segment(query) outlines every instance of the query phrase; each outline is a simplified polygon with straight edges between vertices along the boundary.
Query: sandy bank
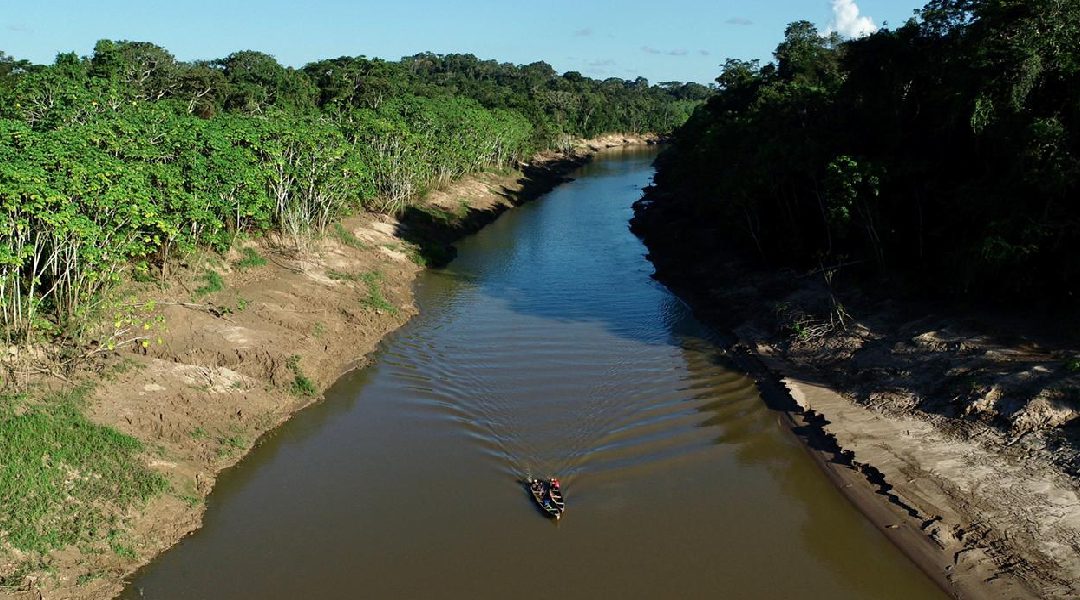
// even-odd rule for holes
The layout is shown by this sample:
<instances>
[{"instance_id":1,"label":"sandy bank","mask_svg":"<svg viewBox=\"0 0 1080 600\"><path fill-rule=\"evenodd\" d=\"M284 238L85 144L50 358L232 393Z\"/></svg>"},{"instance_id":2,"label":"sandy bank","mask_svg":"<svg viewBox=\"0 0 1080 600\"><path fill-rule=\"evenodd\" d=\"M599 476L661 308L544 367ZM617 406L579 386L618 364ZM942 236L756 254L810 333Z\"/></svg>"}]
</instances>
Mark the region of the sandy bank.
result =
<instances>
[{"instance_id":1,"label":"sandy bank","mask_svg":"<svg viewBox=\"0 0 1080 600\"><path fill-rule=\"evenodd\" d=\"M172 491L121 517L121 527L108 539L65 548L44 557L45 568L29 573L15 589L0 590L0 597L24 599L81 599L113 597L121 591L126 577L201 525L204 503L220 471L238 462L262 436L308 405L345 372L367 364L380 341L415 314L411 284L426 265L437 265L453 256L452 242L492 222L501 212L539 196L565 180L565 175L605 147L656 142L654 137L613 135L579 143L572 154L546 153L515 171L471 176L431 193L398 218L368 212L345 219L334 232L301 251L274 246L269 240L246 242L226 256L184 266L167 286L129 284L141 303L154 300L153 316L163 317L162 344L108 356L78 377L82 380L98 380L87 410L91 419L138 438L146 446L148 466L168 476ZM220 290L197 293L209 270L220 274L223 284ZM0 575L11 571L22 557L0 554ZM264 264L244 266L244 246L266 259ZM113 551L120 542L126 552Z\"/></svg>"},{"instance_id":2,"label":"sandy bank","mask_svg":"<svg viewBox=\"0 0 1080 600\"><path fill-rule=\"evenodd\" d=\"M1080 387L1076 372L1068 367L1073 345L1067 338L1039 334L1034 319L1005 319L998 315L957 314L870 296L843 284L827 285L820 273L769 272L750 268L731 257L701 250L711 244L680 235L679 220L687 217L657 205L639 213L634 229L644 238L660 279L689 301L702 318L732 335L728 354L739 367L753 374L770 404L858 508L942 587L957 598L1075 598L1080 596L1080 496L1075 475L1075 431L1066 425L1078 416L1068 391ZM838 314L836 300L847 310Z\"/></svg>"}]
</instances>

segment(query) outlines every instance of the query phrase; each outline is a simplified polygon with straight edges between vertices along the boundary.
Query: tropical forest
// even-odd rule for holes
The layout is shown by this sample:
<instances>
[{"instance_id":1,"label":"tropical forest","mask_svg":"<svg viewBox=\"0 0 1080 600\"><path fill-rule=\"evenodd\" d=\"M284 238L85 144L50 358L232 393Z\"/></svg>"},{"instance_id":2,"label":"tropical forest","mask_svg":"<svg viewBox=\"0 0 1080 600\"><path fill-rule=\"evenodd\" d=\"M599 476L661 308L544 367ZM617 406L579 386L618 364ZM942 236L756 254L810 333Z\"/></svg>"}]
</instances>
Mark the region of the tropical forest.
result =
<instances>
[{"instance_id":1,"label":"tropical forest","mask_svg":"<svg viewBox=\"0 0 1080 600\"><path fill-rule=\"evenodd\" d=\"M519 4L486 0L147 2L53 0L0 9L0 600L155 600L740 598L768 600L1073 600L1080 592L1080 0L692 0Z\"/></svg>"}]
</instances>

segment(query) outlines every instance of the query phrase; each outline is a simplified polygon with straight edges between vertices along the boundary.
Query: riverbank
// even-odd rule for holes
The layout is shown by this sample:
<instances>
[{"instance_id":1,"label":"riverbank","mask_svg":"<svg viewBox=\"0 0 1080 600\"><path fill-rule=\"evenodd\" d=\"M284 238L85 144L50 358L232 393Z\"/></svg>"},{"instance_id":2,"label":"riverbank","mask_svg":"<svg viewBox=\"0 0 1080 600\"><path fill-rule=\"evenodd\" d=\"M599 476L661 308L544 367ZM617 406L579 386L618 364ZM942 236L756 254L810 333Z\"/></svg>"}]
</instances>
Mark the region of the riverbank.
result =
<instances>
[{"instance_id":1,"label":"riverbank","mask_svg":"<svg viewBox=\"0 0 1080 600\"><path fill-rule=\"evenodd\" d=\"M218 472L238 462L262 436L311 403L343 373L365 365L381 340L415 314L411 284L423 268L448 261L454 253L449 243L492 222L501 212L546 193L603 147L656 142L653 136L611 136L578 143L571 154L543 154L516 171L471 176L431 193L398 218L368 212L348 218L327 238L313 241L303 251L288 250L266 240L244 242L222 257L209 256L181 266L166 284L128 282L125 292L139 309L138 321L150 324L161 341L122 352L107 352L66 382L51 382L55 387L98 382L86 399L85 412L93 423L111 427L140 441L145 451L140 460L167 479L170 491L114 517L109 532L37 558L6 550L0 554L0 577L20 571L18 581L5 580L0 598L104 598L119 593L127 576L201 525L204 497L211 492ZM21 570L31 559L39 568Z\"/></svg>"},{"instance_id":2,"label":"riverbank","mask_svg":"<svg viewBox=\"0 0 1080 600\"><path fill-rule=\"evenodd\" d=\"M702 319L731 334L728 357L757 379L766 399L853 503L944 589L957 598L1075 598L1080 590L1080 496L1075 475L1077 395L1080 385L1068 324L1044 327L1033 317L980 313L899 302L841 282L831 274L765 271L718 251L707 233L682 226L694 218L678 202L653 192L637 205L633 229L646 243L658 278L690 303Z\"/></svg>"}]
</instances>

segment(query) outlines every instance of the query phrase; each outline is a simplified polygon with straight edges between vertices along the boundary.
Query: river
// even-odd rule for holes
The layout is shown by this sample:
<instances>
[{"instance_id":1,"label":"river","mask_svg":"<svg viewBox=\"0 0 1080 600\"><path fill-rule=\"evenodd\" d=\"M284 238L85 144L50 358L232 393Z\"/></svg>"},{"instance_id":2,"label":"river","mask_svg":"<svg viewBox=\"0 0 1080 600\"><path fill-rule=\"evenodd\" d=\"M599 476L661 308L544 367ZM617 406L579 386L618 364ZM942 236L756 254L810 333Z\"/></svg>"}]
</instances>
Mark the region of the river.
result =
<instances>
[{"instance_id":1,"label":"river","mask_svg":"<svg viewBox=\"0 0 1080 600\"><path fill-rule=\"evenodd\" d=\"M682 302L654 280L642 245L626 228L632 205L652 175L653 150L608 150L544 198L512 211L459 245L460 255L447 269L429 271L416 283L420 315L385 342L375 365L344 377L315 405L266 438L236 467L223 473L208 502L204 527L138 573L122 597L159 599L432 598L643 598L882 599L943 598L943 594L845 500L760 399L753 381L725 367L709 334ZM568 510L559 523L542 517L516 479L528 474L561 477Z\"/></svg>"}]
</instances>

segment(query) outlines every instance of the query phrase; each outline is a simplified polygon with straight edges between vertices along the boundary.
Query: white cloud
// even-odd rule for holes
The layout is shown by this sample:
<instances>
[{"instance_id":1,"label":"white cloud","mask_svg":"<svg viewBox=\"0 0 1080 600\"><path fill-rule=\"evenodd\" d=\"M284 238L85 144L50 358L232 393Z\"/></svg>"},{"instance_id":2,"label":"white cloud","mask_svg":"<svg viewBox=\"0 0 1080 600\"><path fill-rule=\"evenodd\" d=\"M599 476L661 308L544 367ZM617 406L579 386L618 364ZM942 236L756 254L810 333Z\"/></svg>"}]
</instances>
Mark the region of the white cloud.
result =
<instances>
[{"instance_id":1,"label":"white cloud","mask_svg":"<svg viewBox=\"0 0 1080 600\"><path fill-rule=\"evenodd\" d=\"M870 17L860 14L860 10L854 0L831 0L831 6L833 13L833 19L827 28L826 33L836 32L845 37L854 38L862 37L876 32L878 28Z\"/></svg>"},{"instance_id":2,"label":"white cloud","mask_svg":"<svg viewBox=\"0 0 1080 600\"><path fill-rule=\"evenodd\" d=\"M656 55L681 56L685 56L689 53L688 50L682 48L670 50L663 50L648 46L642 46L641 50L646 53Z\"/></svg>"}]
</instances>

